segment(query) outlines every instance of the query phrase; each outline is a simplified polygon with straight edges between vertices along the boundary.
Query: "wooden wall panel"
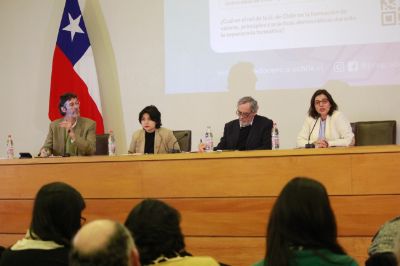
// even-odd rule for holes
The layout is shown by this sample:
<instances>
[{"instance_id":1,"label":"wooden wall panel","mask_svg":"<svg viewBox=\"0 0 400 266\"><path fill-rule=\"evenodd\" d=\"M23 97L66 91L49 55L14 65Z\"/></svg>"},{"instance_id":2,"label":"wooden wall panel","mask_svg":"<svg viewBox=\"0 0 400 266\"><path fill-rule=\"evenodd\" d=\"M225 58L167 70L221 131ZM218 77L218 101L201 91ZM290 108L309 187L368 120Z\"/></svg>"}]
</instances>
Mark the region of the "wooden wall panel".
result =
<instances>
[{"instance_id":1,"label":"wooden wall panel","mask_svg":"<svg viewBox=\"0 0 400 266\"><path fill-rule=\"evenodd\" d=\"M334 193L349 194L351 190L350 167L350 161L348 155L330 157L332 156L297 157L236 158L224 159L206 159L197 161L191 160L183 162L170 162L168 167L163 167L164 162L156 162L153 167L146 169L146 181L143 188L146 196L153 197L194 197L267 196L277 196L284 185L292 178L299 175L312 176L327 184L328 189ZM309 167L318 164L325 164L325 169ZM335 165L331 164L331 160L335 160Z\"/></svg>"},{"instance_id":2,"label":"wooden wall panel","mask_svg":"<svg viewBox=\"0 0 400 266\"><path fill-rule=\"evenodd\" d=\"M40 187L44 184L55 181L67 182L77 188L86 198L126 198L149 197L186 197L277 196L284 185L294 176L311 176L324 183L331 194L347 194L351 193L350 162L349 155L327 155L325 156L269 157L245 158L182 160L143 161L118 162L78 163L63 163L12 165L1 165L2 173L1 181L8 186L0 186L0 198L6 199L19 198L33 198ZM324 168L313 166L323 164Z\"/></svg>"},{"instance_id":3,"label":"wooden wall panel","mask_svg":"<svg viewBox=\"0 0 400 266\"><path fill-rule=\"evenodd\" d=\"M226 236L247 237L251 236L260 237L264 236L266 231L266 224L275 199L274 197L260 198L241 198L202 198L162 199L167 203L179 210L182 216L182 229L187 236ZM397 208L400 199L400 195L389 196L385 195L382 196L331 196L332 206L335 212L338 225L338 235L343 236L372 236L384 222L398 215ZM0 217L4 217L0 222L0 233L24 233L29 226L32 207L32 200L0 200ZM82 215L89 221L97 219L107 218L119 221L123 223L131 209L141 200L137 199L86 199L87 207Z\"/></svg>"},{"instance_id":4,"label":"wooden wall panel","mask_svg":"<svg viewBox=\"0 0 400 266\"><path fill-rule=\"evenodd\" d=\"M362 154L353 156L352 160L353 170L352 177L353 183L353 194L399 194L400 190L400 184L399 180L400 176L400 153L386 153L380 154Z\"/></svg>"},{"instance_id":5,"label":"wooden wall panel","mask_svg":"<svg viewBox=\"0 0 400 266\"><path fill-rule=\"evenodd\" d=\"M0 233L9 233L18 234L26 232L26 231L30 224L33 204L33 200L0 200Z\"/></svg>"},{"instance_id":6,"label":"wooden wall panel","mask_svg":"<svg viewBox=\"0 0 400 266\"><path fill-rule=\"evenodd\" d=\"M4 233L0 233L0 246L7 247L9 247L13 245L16 241L24 237L25 234L16 234Z\"/></svg>"},{"instance_id":7,"label":"wooden wall panel","mask_svg":"<svg viewBox=\"0 0 400 266\"><path fill-rule=\"evenodd\" d=\"M131 163L121 162L103 162L101 163L84 163L72 164L68 163L48 164L18 165L1 165L1 182L5 185L0 186L0 198L6 199L19 198L34 198L39 188L43 185L50 182L59 181L65 182L73 186L82 193L83 197L94 198L114 198L143 197L141 176L138 173L138 167L132 167ZM141 164L140 161L133 164Z\"/></svg>"}]
</instances>

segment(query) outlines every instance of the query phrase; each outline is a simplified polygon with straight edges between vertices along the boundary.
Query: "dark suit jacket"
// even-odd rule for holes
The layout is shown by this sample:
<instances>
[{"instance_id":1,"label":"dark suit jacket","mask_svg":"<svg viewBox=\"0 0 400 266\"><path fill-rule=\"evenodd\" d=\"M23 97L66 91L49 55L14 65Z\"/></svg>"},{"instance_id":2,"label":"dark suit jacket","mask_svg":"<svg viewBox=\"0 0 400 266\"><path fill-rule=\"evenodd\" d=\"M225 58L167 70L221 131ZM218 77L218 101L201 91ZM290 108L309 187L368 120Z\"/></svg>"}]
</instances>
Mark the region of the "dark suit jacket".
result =
<instances>
[{"instance_id":1,"label":"dark suit jacket","mask_svg":"<svg viewBox=\"0 0 400 266\"><path fill-rule=\"evenodd\" d=\"M267 118L262 116L256 115L253 120L252 126L246 142L246 150L268 149L272 149L271 138L271 133L273 125L273 121ZM221 138L220 143L213 150L236 150L239 137L240 127L239 119L236 119L225 124L223 137Z\"/></svg>"}]
</instances>

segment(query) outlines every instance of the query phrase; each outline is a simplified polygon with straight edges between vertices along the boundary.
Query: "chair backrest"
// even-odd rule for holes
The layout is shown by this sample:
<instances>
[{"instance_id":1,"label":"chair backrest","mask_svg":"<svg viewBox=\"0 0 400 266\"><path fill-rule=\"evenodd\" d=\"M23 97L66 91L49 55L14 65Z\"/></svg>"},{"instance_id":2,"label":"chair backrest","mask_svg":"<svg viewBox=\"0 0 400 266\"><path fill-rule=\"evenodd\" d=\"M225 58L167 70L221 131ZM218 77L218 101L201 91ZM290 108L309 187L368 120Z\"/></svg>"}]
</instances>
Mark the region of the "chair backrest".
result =
<instances>
[{"instance_id":1,"label":"chair backrest","mask_svg":"<svg viewBox=\"0 0 400 266\"><path fill-rule=\"evenodd\" d=\"M355 137L356 133L356 123L358 122L352 122L350 123L352 130L352 131L354 134Z\"/></svg>"},{"instance_id":2,"label":"chair backrest","mask_svg":"<svg viewBox=\"0 0 400 266\"><path fill-rule=\"evenodd\" d=\"M383 145L396 144L396 120L389 120L387 121L363 121L355 123L355 146L378 145Z\"/></svg>"},{"instance_id":3,"label":"chair backrest","mask_svg":"<svg viewBox=\"0 0 400 266\"><path fill-rule=\"evenodd\" d=\"M103 134L99 135L96 135L96 150L95 155L107 155L108 153L108 140L109 134Z\"/></svg>"},{"instance_id":4,"label":"chair backrest","mask_svg":"<svg viewBox=\"0 0 400 266\"><path fill-rule=\"evenodd\" d=\"M178 141L180 148L181 151L186 152L190 152L191 150L191 139L192 133L191 135L191 130L174 130L173 133L176 138Z\"/></svg>"}]
</instances>

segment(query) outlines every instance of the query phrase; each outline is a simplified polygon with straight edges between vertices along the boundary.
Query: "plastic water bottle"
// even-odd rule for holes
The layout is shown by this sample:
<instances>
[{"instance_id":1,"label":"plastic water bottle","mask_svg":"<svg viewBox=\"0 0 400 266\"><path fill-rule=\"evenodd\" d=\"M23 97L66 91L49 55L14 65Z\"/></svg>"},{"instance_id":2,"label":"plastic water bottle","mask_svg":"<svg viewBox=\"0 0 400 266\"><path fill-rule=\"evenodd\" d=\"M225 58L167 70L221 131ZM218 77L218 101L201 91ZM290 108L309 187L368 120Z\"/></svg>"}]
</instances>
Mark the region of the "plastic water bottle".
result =
<instances>
[{"instance_id":1,"label":"plastic water bottle","mask_svg":"<svg viewBox=\"0 0 400 266\"><path fill-rule=\"evenodd\" d=\"M13 140L11 134L9 134L7 140L6 144L7 150L6 148L7 158L9 159L13 159L14 157L14 145Z\"/></svg>"},{"instance_id":2,"label":"plastic water bottle","mask_svg":"<svg viewBox=\"0 0 400 266\"><path fill-rule=\"evenodd\" d=\"M279 139L279 131L276 123L273 123L273 126L271 134L272 140L271 138L272 144L272 149L274 150L278 150L280 146Z\"/></svg>"},{"instance_id":3,"label":"plastic water bottle","mask_svg":"<svg viewBox=\"0 0 400 266\"><path fill-rule=\"evenodd\" d=\"M108 144L108 150L109 156L113 156L116 155L116 147L115 138L114 134L112 130L109 131Z\"/></svg>"},{"instance_id":4,"label":"plastic water bottle","mask_svg":"<svg viewBox=\"0 0 400 266\"><path fill-rule=\"evenodd\" d=\"M210 152L213 151L213 133L211 132L211 128L212 127L208 126L205 134L205 150L206 152Z\"/></svg>"}]
</instances>

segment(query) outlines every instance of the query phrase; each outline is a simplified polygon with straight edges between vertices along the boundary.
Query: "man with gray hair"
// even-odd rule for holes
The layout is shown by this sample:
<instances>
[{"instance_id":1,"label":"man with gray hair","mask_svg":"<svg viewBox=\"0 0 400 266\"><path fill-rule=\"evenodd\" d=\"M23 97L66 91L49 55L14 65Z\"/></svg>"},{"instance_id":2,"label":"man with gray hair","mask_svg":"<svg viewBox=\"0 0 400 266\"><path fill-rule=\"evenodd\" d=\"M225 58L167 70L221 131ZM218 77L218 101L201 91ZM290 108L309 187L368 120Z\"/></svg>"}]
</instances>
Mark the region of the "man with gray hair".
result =
<instances>
[{"instance_id":1,"label":"man with gray hair","mask_svg":"<svg viewBox=\"0 0 400 266\"><path fill-rule=\"evenodd\" d=\"M220 141L220 142L213 150L255 150L270 149L272 148L271 139L271 133L274 122L266 117L257 115L258 108L258 104L256 100L249 96L239 99L236 112L238 119L233 120L225 124L223 136ZM205 145L200 143L199 147L199 151L204 151Z\"/></svg>"},{"instance_id":2,"label":"man with gray hair","mask_svg":"<svg viewBox=\"0 0 400 266\"><path fill-rule=\"evenodd\" d=\"M82 227L76 235L73 241L73 247L70 254L70 266L120 266L140 266L138 251L136 249L129 231L122 225L120 223L108 220L96 220Z\"/></svg>"}]
</instances>

